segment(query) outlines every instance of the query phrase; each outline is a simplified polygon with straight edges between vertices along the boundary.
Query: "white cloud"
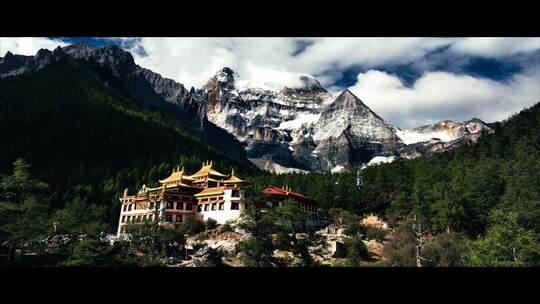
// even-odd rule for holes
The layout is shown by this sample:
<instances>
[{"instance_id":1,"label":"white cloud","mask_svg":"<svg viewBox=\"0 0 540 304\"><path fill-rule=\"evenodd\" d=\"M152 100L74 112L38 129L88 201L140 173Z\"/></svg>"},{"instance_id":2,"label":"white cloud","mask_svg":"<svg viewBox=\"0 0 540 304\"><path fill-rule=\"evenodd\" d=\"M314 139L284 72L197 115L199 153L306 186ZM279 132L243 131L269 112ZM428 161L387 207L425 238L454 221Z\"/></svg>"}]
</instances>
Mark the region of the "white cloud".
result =
<instances>
[{"instance_id":1,"label":"white cloud","mask_svg":"<svg viewBox=\"0 0 540 304\"><path fill-rule=\"evenodd\" d=\"M419 58L427 52L448 42L444 39L422 38L398 38L392 39L374 38L215 38L142 38L134 44L133 49L142 46L149 56L142 56L133 52L136 62L161 74L190 86L200 87L218 70L224 66L228 66L237 72L243 80L250 80L257 83L268 82L278 85L290 85L289 81L296 78L298 74L306 73L315 75L327 71L346 68L358 64L375 64L392 62L405 62ZM312 44L298 55L293 57L299 41L308 41ZM322 79L323 85L331 84L340 74L331 73Z\"/></svg>"},{"instance_id":2,"label":"white cloud","mask_svg":"<svg viewBox=\"0 0 540 304\"><path fill-rule=\"evenodd\" d=\"M449 44L456 39L430 38L373 38L322 38L317 40L298 56L298 60L305 69L316 69L332 67L337 67L343 69L360 64L366 67L370 67L383 64L404 64L420 58L430 51Z\"/></svg>"},{"instance_id":3,"label":"white cloud","mask_svg":"<svg viewBox=\"0 0 540 304\"><path fill-rule=\"evenodd\" d=\"M535 51L540 49L540 38L538 37L527 38L523 37L513 37L507 38L499 37L495 38L487 37L475 37L473 38L466 38L458 40L451 46L451 50L462 54L489 57L501 57L514 55L519 53Z\"/></svg>"},{"instance_id":4,"label":"white cloud","mask_svg":"<svg viewBox=\"0 0 540 304\"><path fill-rule=\"evenodd\" d=\"M208 79L223 67L227 66L233 69L239 76L239 80L251 80L257 82L280 83L285 84L299 72L291 66L292 58L290 54L295 51L295 40L286 38L143 38L134 45L133 49L142 46L145 50L148 56L133 53L136 63L182 83L188 87L192 86L199 87L205 84Z\"/></svg>"},{"instance_id":5,"label":"white cloud","mask_svg":"<svg viewBox=\"0 0 540 304\"><path fill-rule=\"evenodd\" d=\"M367 105L384 118L396 126L407 128L445 119L461 121L476 117L488 122L504 119L528 106L540 101L540 71L536 68L523 73L515 75L506 81L500 82L487 79L444 72L427 72L410 87L405 86L401 79L396 76L377 70L371 70L359 74L355 85L349 88L357 96Z\"/></svg>"},{"instance_id":6,"label":"white cloud","mask_svg":"<svg viewBox=\"0 0 540 304\"><path fill-rule=\"evenodd\" d=\"M52 50L58 46L64 46L68 44L60 41L54 40L47 38L38 38L24 37L20 38L10 37L0 37L0 56L3 56L9 51L14 54L25 55L35 55L38 50L42 48Z\"/></svg>"},{"instance_id":7,"label":"white cloud","mask_svg":"<svg viewBox=\"0 0 540 304\"><path fill-rule=\"evenodd\" d=\"M142 46L149 56L142 56L133 52L137 63L189 86L200 87L218 70L224 66L228 66L237 72L243 80L250 80L257 83L270 82L276 85L286 85L299 74L306 73L317 76L323 85L328 86L333 85L340 76L341 71L354 66L369 68L388 65L398 65L421 62L425 55L441 47L450 46L450 51L457 54L496 57L508 56L521 52L527 52L540 49L540 38L373 38L368 38L144 38L136 40L132 50ZM301 52L295 55L299 41L311 43Z\"/></svg>"},{"instance_id":8,"label":"white cloud","mask_svg":"<svg viewBox=\"0 0 540 304\"><path fill-rule=\"evenodd\" d=\"M134 44L132 51L141 45L149 56L144 56L134 53L135 60L140 65L156 71L166 77L174 79L188 86L200 87L217 71L224 66L228 66L240 75L240 80L250 80L256 83L270 83L274 85L291 85L290 81L294 79L300 74L307 73L313 75L326 74L319 79L323 85L331 85L340 76L339 71L355 65L372 66L380 64L402 64L417 60L432 50L450 43L456 39L429 38L236 38L142 38ZM298 42L307 42L311 43L303 51L295 55Z\"/></svg>"}]
</instances>

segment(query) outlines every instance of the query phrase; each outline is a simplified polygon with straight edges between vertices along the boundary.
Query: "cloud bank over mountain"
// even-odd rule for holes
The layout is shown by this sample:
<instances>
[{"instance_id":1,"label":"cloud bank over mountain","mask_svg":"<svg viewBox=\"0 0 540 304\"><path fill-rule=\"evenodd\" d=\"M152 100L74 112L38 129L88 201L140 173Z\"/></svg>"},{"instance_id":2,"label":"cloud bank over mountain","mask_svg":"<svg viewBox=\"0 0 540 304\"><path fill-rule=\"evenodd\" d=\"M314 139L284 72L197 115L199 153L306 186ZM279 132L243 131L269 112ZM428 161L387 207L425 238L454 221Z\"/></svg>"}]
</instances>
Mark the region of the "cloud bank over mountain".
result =
<instances>
[{"instance_id":1,"label":"cloud bank over mountain","mask_svg":"<svg viewBox=\"0 0 540 304\"><path fill-rule=\"evenodd\" d=\"M276 89L280 87L297 85L298 74L309 74L314 76L334 94L348 87L367 104L393 124L403 127L411 127L445 117L458 121L472 117L478 117L486 121L500 120L517 111L540 100L540 38L476 38L109 38L108 42L118 44L132 53L136 63L182 83L188 87L202 87L215 72L226 65L234 70L239 84L247 82ZM66 45L65 39L32 38L0 38L0 57L7 52L29 55L33 54L40 48L52 49L58 45ZM504 69L507 64L513 65L509 72ZM346 75L350 75L348 81L344 80ZM477 61L483 64L470 65Z\"/></svg>"}]
</instances>

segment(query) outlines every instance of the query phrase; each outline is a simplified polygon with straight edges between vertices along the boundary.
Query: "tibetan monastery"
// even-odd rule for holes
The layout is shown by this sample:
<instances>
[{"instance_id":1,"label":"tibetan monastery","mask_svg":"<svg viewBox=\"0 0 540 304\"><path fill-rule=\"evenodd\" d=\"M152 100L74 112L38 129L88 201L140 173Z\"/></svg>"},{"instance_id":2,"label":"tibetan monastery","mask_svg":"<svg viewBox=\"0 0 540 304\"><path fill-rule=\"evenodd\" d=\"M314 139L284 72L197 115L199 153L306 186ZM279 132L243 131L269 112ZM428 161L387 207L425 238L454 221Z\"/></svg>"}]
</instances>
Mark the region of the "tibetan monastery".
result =
<instances>
[{"instance_id":1,"label":"tibetan monastery","mask_svg":"<svg viewBox=\"0 0 540 304\"><path fill-rule=\"evenodd\" d=\"M301 194L293 191L287 186L279 188L280 187L271 186L260 191L267 196L266 205L270 207L281 207L284 201L289 200L295 201L298 206L298 208L306 213L308 218L308 223L316 225L319 223L319 209L316 201Z\"/></svg>"},{"instance_id":2,"label":"tibetan monastery","mask_svg":"<svg viewBox=\"0 0 540 304\"><path fill-rule=\"evenodd\" d=\"M193 175L186 175L183 167L174 169L170 176L160 181L161 187L149 188L144 185L137 194L128 195L127 188L120 200L122 205L119 222L118 235L126 224L147 221L158 221L165 226L176 227L188 216L194 216L202 221L211 218L222 224L229 220L236 220L244 210L243 193L240 186L251 183L236 177L233 170L230 175L223 174L214 169L211 161L203 163L201 169Z\"/></svg>"}]
</instances>

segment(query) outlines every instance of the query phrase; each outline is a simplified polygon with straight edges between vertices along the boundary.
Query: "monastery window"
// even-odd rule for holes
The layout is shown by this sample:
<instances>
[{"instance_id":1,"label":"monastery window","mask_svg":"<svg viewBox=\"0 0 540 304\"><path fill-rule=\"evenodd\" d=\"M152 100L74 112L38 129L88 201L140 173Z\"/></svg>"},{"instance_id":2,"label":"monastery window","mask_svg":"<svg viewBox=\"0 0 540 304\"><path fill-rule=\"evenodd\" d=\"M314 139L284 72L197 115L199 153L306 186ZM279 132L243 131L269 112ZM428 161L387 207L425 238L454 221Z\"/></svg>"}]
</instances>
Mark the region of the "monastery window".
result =
<instances>
[{"instance_id":1,"label":"monastery window","mask_svg":"<svg viewBox=\"0 0 540 304\"><path fill-rule=\"evenodd\" d=\"M167 209L174 209L173 202L167 202Z\"/></svg>"},{"instance_id":2,"label":"monastery window","mask_svg":"<svg viewBox=\"0 0 540 304\"><path fill-rule=\"evenodd\" d=\"M197 212L201 212L202 211L201 206L202 205L197 205Z\"/></svg>"},{"instance_id":3,"label":"monastery window","mask_svg":"<svg viewBox=\"0 0 540 304\"><path fill-rule=\"evenodd\" d=\"M224 210L224 203L219 203L219 210Z\"/></svg>"},{"instance_id":4,"label":"monastery window","mask_svg":"<svg viewBox=\"0 0 540 304\"><path fill-rule=\"evenodd\" d=\"M127 205L123 205L123 211L125 212L127 209Z\"/></svg>"},{"instance_id":5,"label":"monastery window","mask_svg":"<svg viewBox=\"0 0 540 304\"><path fill-rule=\"evenodd\" d=\"M216 205L218 204L214 203L213 203L211 207L213 208L210 210L215 211L216 209Z\"/></svg>"},{"instance_id":6,"label":"monastery window","mask_svg":"<svg viewBox=\"0 0 540 304\"><path fill-rule=\"evenodd\" d=\"M155 203L154 202L150 202L149 205L149 209L154 209L155 205Z\"/></svg>"},{"instance_id":7,"label":"monastery window","mask_svg":"<svg viewBox=\"0 0 540 304\"><path fill-rule=\"evenodd\" d=\"M130 204L128 208L128 211L132 211L133 205L134 204Z\"/></svg>"},{"instance_id":8,"label":"monastery window","mask_svg":"<svg viewBox=\"0 0 540 304\"><path fill-rule=\"evenodd\" d=\"M172 222L172 215L171 214L167 214L166 217L166 221L168 222Z\"/></svg>"},{"instance_id":9,"label":"monastery window","mask_svg":"<svg viewBox=\"0 0 540 304\"><path fill-rule=\"evenodd\" d=\"M176 204L176 209L179 210L183 210L183 204L184 203L178 202Z\"/></svg>"},{"instance_id":10,"label":"monastery window","mask_svg":"<svg viewBox=\"0 0 540 304\"><path fill-rule=\"evenodd\" d=\"M205 204L204 207L204 211L208 211L208 209L209 205L207 204Z\"/></svg>"},{"instance_id":11,"label":"monastery window","mask_svg":"<svg viewBox=\"0 0 540 304\"><path fill-rule=\"evenodd\" d=\"M192 210L193 208L192 209L192 204L190 203L186 203L186 208L184 209L188 210Z\"/></svg>"},{"instance_id":12,"label":"monastery window","mask_svg":"<svg viewBox=\"0 0 540 304\"><path fill-rule=\"evenodd\" d=\"M231 202L231 210L239 210L239 203L237 203L233 202L232 204Z\"/></svg>"},{"instance_id":13,"label":"monastery window","mask_svg":"<svg viewBox=\"0 0 540 304\"><path fill-rule=\"evenodd\" d=\"M180 215L176 215L176 222L182 222L182 216Z\"/></svg>"},{"instance_id":14,"label":"monastery window","mask_svg":"<svg viewBox=\"0 0 540 304\"><path fill-rule=\"evenodd\" d=\"M125 223L126 221L126 216L122 216L122 223Z\"/></svg>"},{"instance_id":15,"label":"monastery window","mask_svg":"<svg viewBox=\"0 0 540 304\"><path fill-rule=\"evenodd\" d=\"M240 197L240 191L238 190L232 190L232 192L231 196L234 197Z\"/></svg>"}]
</instances>

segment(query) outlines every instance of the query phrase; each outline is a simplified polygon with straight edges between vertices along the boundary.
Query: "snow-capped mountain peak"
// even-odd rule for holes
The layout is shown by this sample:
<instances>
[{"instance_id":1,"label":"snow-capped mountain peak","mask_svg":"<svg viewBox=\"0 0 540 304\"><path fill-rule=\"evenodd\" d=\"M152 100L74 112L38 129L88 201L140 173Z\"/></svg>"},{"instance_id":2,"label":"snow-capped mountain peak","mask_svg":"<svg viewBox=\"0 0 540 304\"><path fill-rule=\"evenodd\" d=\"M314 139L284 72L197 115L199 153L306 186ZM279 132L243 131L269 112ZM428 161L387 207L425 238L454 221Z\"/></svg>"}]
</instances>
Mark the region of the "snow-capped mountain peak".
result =
<instances>
[{"instance_id":1,"label":"snow-capped mountain peak","mask_svg":"<svg viewBox=\"0 0 540 304\"><path fill-rule=\"evenodd\" d=\"M330 137L339 137L346 129L350 130L350 134L356 137L365 138L379 142L395 139L394 128L376 114L349 90L344 90L332 103L325 108L315 128L313 139L316 141L321 141Z\"/></svg>"},{"instance_id":2,"label":"snow-capped mountain peak","mask_svg":"<svg viewBox=\"0 0 540 304\"><path fill-rule=\"evenodd\" d=\"M348 89L335 96L328 92L314 76L298 74L297 79L287 79L288 86L277 87L264 84L257 80L236 81L233 69L225 67L216 72L201 89L187 89L181 84L135 64L131 54L116 46L93 48L84 44L76 44L51 51L43 49L37 52L35 56L14 55L9 52L0 60L0 78L13 76L39 70L51 63L66 58L102 71L103 82L114 84L140 105L162 107L177 106L188 129L210 143L224 143L217 148L240 159L247 158L262 169L280 173L314 171L346 171L367 163L376 164L385 161L392 161L398 157L413 158L449 150L459 145L475 142L484 131L493 132L486 124L476 118L460 123L446 120L413 129L397 130L374 112L359 98Z\"/></svg>"}]
</instances>

